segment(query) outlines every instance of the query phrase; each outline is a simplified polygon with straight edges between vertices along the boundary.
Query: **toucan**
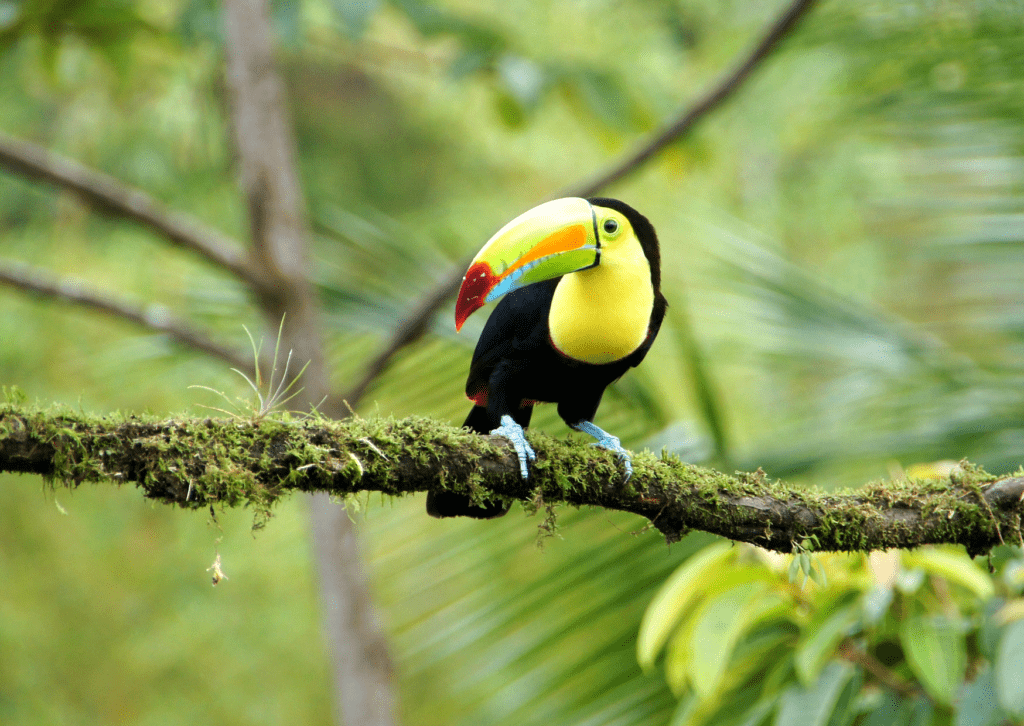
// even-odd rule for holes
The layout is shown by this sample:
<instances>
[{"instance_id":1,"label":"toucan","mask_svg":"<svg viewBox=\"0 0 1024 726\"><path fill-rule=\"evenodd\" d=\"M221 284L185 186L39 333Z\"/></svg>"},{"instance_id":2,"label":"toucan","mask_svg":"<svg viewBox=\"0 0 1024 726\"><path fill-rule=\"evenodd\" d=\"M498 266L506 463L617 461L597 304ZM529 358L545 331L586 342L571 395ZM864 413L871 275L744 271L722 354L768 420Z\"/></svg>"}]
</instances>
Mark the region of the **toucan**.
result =
<instances>
[{"instance_id":1,"label":"toucan","mask_svg":"<svg viewBox=\"0 0 1024 726\"><path fill-rule=\"evenodd\" d=\"M465 395L475 404L463 425L476 432L504 436L514 444L523 478L529 478L529 462L536 458L524 434L536 403L556 403L559 416L572 428L597 438L595 445L616 453L628 479L632 472L631 456L618 439L592 423L606 387L644 359L661 327L668 303L660 291L660 253L656 233L648 219L624 202L608 198L565 198L546 202L520 215L497 232L476 255L463 279L455 307L455 329L460 330L468 316L487 303L502 298L487 321L472 356ZM499 500L475 505L467 494L430 490L426 510L434 517L466 516L485 520L506 514L511 504Z\"/></svg>"}]
</instances>

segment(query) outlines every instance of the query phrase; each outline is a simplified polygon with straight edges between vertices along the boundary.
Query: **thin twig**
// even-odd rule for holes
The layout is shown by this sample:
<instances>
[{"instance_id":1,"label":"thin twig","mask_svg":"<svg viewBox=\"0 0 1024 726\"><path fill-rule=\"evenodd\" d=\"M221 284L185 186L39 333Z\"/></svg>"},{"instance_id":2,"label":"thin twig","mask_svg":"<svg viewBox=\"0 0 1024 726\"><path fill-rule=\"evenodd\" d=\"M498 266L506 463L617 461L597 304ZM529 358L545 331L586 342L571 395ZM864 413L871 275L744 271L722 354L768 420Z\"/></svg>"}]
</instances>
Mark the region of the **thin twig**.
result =
<instances>
[{"instance_id":1,"label":"thin twig","mask_svg":"<svg viewBox=\"0 0 1024 726\"><path fill-rule=\"evenodd\" d=\"M912 697L920 693L919 689L912 683L907 681L883 664L869 653L859 648L847 639L842 642L838 649L838 655L843 659L851 663L862 667L884 686L904 697Z\"/></svg>"},{"instance_id":2,"label":"thin twig","mask_svg":"<svg viewBox=\"0 0 1024 726\"><path fill-rule=\"evenodd\" d=\"M233 239L204 225L192 216L170 210L143 191L35 144L0 133L0 166L11 172L43 181L74 192L102 212L131 220L157 233L179 247L186 249L227 270L256 289L263 287L262 278L251 264L243 247Z\"/></svg>"},{"instance_id":3,"label":"thin twig","mask_svg":"<svg viewBox=\"0 0 1024 726\"><path fill-rule=\"evenodd\" d=\"M220 345L207 335L173 315L163 306L154 304L136 305L90 288L84 281L66 277L58 278L52 274L16 261L0 259L0 284L44 297L90 308L164 334L181 344L216 357L242 370L253 372L253 361L240 353Z\"/></svg>"},{"instance_id":4,"label":"thin twig","mask_svg":"<svg viewBox=\"0 0 1024 726\"><path fill-rule=\"evenodd\" d=\"M770 25L761 39L734 68L705 94L653 134L634 151L592 179L571 185L551 198L570 196L589 197L611 184L631 174L673 142L692 130L696 123L719 106L732 95L796 25L798 20L813 6L815 0L794 0L780 16ZM352 407L356 406L372 382L387 369L390 362L399 351L417 341L427 331L434 316L458 290L464 272L471 261L467 258L458 264L451 273L416 305L366 367L363 376L344 397Z\"/></svg>"}]
</instances>

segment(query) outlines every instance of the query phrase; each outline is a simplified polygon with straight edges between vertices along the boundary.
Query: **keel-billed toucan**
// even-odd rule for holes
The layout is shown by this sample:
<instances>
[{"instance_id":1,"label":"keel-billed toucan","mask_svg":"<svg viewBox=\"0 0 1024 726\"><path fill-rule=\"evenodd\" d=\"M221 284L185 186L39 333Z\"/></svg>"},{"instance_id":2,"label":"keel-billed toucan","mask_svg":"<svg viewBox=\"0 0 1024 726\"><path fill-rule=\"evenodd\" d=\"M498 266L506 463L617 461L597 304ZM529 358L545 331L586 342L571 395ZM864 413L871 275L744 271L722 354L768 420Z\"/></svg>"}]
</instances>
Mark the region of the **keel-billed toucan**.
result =
<instances>
[{"instance_id":1,"label":"keel-billed toucan","mask_svg":"<svg viewBox=\"0 0 1024 726\"><path fill-rule=\"evenodd\" d=\"M457 330L478 307L504 296L487 321L474 352L465 392L475 404L464 425L477 432L501 435L512 441L518 454L523 478L529 475L528 462L536 458L522 431L530 422L534 403L556 402L560 417L573 429L595 436L597 445L617 453L628 478L632 471L630 456L617 439L592 423L606 387L644 359L660 328L668 304L660 291L660 254L655 230L645 217L621 201L604 198L566 198L544 203L514 219L491 238L475 257L462 282L455 313ZM427 499L427 512L436 517L463 516L488 519L506 514L509 505L499 501L476 507L466 494L431 490Z\"/></svg>"}]
</instances>

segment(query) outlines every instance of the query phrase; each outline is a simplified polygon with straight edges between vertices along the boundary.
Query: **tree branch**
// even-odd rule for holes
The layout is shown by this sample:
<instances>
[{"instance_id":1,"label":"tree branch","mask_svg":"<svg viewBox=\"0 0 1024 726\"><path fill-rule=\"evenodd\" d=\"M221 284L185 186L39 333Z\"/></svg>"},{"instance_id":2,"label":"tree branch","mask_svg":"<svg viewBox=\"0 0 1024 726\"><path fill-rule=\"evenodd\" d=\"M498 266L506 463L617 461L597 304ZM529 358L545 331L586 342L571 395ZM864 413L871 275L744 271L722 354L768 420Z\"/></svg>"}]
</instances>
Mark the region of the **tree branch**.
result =
<instances>
[{"instance_id":1,"label":"tree branch","mask_svg":"<svg viewBox=\"0 0 1024 726\"><path fill-rule=\"evenodd\" d=\"M890 669L869 653L861 649L848 638L841 642L838 647L837 654L846 661L859 666L869 673L882 685L905 698L911 698L920 694L920 690L912 683L906 680Z\"/></svg>"},{"instance_id":2,"label":"tree branch","mask_svg":"<svg viewBox=\"0 0 1024 726\"><path fill-rule=\"evenodd\" d=\"M793 29L797 23L814 4L816 0L795 0L786 9L768 28L760 40L732 70L694 103L680 112L676 117L654 133L633 152L590 180L570 186L557 196L571 196L588 197L631 174L673 142L688 132L703 118L730 97Z\"/></svg>"},{"instance_id":3,"label":"tree branch","mask_svg":"<svg viewBox=\"0 0 1024 726\"><path fill-rule=\"evenodd\" d=\"M264 286L264 279L253 267L245 251L236 241L206 226L191 216L169 210L146 193L109 176L29 142L0 133L0 165L10 172L37 179L74 192L100 211L136 222L184 249L188 250L229 271L256 289Z\"/></svg>"},{"instance_id":4,"label":"tree branch","mask_svg":"<svg viewBox=\"0 0 1024 726\"><path fill-rule=\"evenodd\" d=\"M350 407L355 408L373 382L388 366L391 360L398 351L416 342L427 332L435 315L459 289L464 269L470 264L467 259L466 265L453 269L452 273L419 303L416 309L395 327L387 344L382 347L366 367L360 380L341 396Z\"/></svg>"},{"instance_id":5,"label":"tree branch","mask_svg":"<svg viewBox=\"0 0 1024 726\"><path fill-rule=\"evenodd\" d=\"M551 197L589 197L636 171L670 144L690 131L697 123L737 91L743 83L793 29L799 21L814 4L815 0L794 0L768 28L760 40L734 68L707 92L652 135L634 151L591 179L573 184ZM453 269L451 274L422 299L401 322L389 339L367 365L361 378L343 397L354 408L371 384L388 366L391 360L400 350L416 342L427 330L435 314L458 290L465 270L471 261L467 258Z\"/></svg>"},{"instance_id":6,"label":"tree branch","mask_svg":"<svg viewBox=\"0 0 1024 726\"><path fill-rule=\"evenodd\" d=\"M192 349L204 352L226 362L251 377L256 373L253 359L219 344L206 334L175 316L164 306L153 304L139 306L92 289L84 281L68 277L58 278L51 274L16 261L0 259L0 284L40 296L93 309L109 316L128 321L148 329L163 333L179 343Z\"/></svg>"},{"instance_id":7,"label":"tree branch","mask_svg":"<svg viewBox=\"0 0 1024 726\"><path fill-rule=\"evenodd\" d=\"M36 473L72 487L84 482L134 482L149 498L186 507L251 505L264 514L276 500L292 490L328 492L337 496L371 490L397 495L439 488L536 502L599 506L643 515L672 542L694 528L788 554L797 545L812 551L866 551L945 543L963 544L971 555L983 554L999 543L999 529L1020 541L1020 518L1024 508L1024 476L999 480L968 465L952 480L872 484L852 492L830 494L803 490L770 481L760 472L733 476L645 453L635 455L632 481L627 487L611 453L529 432L538 457L529 481L522 481L512 445L504 438L483 436L426 419L281 422L197 419L165 420L97 418L65 413L30 412L0 405L0 471Z\"/></svg>"}]
</instances>

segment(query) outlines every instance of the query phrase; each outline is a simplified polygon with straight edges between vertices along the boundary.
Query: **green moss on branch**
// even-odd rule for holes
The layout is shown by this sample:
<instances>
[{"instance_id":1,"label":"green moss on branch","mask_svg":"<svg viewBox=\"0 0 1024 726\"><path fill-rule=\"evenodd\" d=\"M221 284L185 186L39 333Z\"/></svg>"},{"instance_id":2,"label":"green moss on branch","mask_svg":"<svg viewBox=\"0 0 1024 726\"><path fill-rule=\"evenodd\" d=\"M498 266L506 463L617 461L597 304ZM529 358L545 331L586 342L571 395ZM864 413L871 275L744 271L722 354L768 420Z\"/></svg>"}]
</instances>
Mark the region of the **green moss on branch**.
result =
<instances>
[{"instance_id":1,"label":"green moss on branch","mask_svg":"<svg viewBox=\"0 0 1024 726\"><path fill-rule=\"evenodd\" d=\"M31 410L0 405L0 470L40 474L57 484L74 487L84 482L133 483L152 499L188 508L250 505L262 522L278 499L292 491L325 491L339 496L369 490L398 495L442 487L478 496L598 506L637 513L648 518L672 542L693 528L789 553L796 543L813 550L844 551L901 548L941 542L962 544L975 554L987 551L1008 533L1018 541L1024 478L997 479L975 467L963 466L953 480L875 483L855 491L832 494L803 490L770 481L762 472L732 476L665 457L636 454L632 481L625 487L615 460L608 452L530 432L530 440L539 455L529 483L521 480L513 450L505 439L478 435L424 418L279 421L270 418L257 422L185 418L162 420L132 415L99 417L67 412Z\"/></svg>"}]
</instances>

